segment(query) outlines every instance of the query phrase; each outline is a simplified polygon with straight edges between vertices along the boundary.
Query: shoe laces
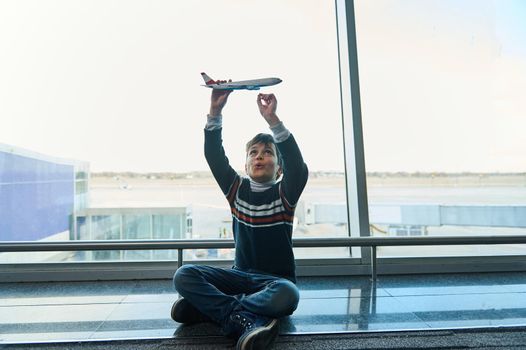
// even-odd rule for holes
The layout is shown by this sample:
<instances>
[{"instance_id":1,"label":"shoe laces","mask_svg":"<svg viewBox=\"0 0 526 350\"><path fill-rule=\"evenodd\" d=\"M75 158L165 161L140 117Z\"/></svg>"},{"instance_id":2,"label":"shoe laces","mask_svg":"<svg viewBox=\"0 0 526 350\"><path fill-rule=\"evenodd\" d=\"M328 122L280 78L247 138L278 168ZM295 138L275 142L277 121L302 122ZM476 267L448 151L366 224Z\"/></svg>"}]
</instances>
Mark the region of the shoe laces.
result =
<instances>
[{"instance_id":1,"label":"shoe laces","mask_svg":"<svg viewBox=\"0 0 526 350\"><path fill-rule=\"evenodd\" d=\"M252 328L254 324L252 321L238 314L237 314L233 316L233 320L239 324L244 328L247 329L247 330Z\"/></svg>"}]
</instances>

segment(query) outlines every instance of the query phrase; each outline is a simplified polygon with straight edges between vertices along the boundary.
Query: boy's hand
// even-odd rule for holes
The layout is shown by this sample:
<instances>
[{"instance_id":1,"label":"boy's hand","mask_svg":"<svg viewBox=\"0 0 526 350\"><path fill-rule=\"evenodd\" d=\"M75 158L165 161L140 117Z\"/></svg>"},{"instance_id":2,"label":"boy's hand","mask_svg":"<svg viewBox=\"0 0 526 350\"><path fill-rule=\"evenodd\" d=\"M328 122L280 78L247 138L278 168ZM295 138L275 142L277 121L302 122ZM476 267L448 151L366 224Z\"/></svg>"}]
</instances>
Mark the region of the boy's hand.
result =
<instances>
[{"instance_id":1,"label":"boy's hand","mask_svg":"<svg viewBox=\"0 0 526 350\"><path fill-rule=\"evenodd\" d=\"M225 90L213 89L212 91L211 98L211 102L209 115L212 116L217 116L221 114L223 108L226 104L229 94L234 90ZM218 80L217 83L224 83L227 81L223 80Z\"/></svg>"},{"instance_id":2,"label":"boy's hand","mask_svg":"<svg viewBox=\"0 0 526 350\"><path fill-rule=\"evenodd\" d=\"M279 123L280 121L276 114L277 106L277 100L274 94L264 94L260 93L257 98L257 103L261 114L267 122L271 127Z\"/></svg>"}]
</instances>

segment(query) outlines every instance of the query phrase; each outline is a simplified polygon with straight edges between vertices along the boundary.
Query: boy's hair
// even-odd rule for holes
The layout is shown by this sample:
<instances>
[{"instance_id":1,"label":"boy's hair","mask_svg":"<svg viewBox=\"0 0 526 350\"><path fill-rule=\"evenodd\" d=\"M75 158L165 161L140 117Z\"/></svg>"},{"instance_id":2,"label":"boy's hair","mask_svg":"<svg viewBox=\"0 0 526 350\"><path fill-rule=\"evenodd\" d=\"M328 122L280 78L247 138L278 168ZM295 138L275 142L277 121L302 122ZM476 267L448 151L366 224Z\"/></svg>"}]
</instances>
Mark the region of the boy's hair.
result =
<instances>
[{"instance_id":1,"label":"boy's hair","mask_svg":"<svg viewBox=\"0 0 526 350\"><path fill-rule=\"evenodd\" d=\"M273 144L276 151L277 161L278 164L281 168L282 164L282 159L281 155L272 135L264 133L259 133L250 140L246 145L246 153L248 153L249 149L254 145L260 143L267 145Z\"/></svg>"}]
</instances>

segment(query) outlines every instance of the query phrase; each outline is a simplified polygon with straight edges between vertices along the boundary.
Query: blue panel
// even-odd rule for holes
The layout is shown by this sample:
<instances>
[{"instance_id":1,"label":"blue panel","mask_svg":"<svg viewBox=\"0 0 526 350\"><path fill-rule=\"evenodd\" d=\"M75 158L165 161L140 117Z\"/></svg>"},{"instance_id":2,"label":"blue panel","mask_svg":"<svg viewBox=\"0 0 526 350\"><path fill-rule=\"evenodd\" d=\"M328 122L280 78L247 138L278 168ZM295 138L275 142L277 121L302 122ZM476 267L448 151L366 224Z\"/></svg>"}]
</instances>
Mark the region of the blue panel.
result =
<instances>
[{"instance_id":1,"label":"blue panel","mask_svg":"<svg viewBox=\"0 0 526 350\"><path fill-rule=\"evenodd\" d=\"M13 175L13 162L12 155L1 152L0 152L0 184L7 183L11 183L13 180L12 173ZM0 199L2 198L1 196Z\"/></svg>"},{"instance_id":2,"label":"blue panel","mask_svg":"<svg viewBox=\"0 0 526 350\"><path fill-rule=\"evenodd\" d=\"M11 198L13 197L12 193L13 189L12 186L5 185L0 183L0 240L12 240L8 239L8 233L10 238L10 235L12 223L12 218L9 217L10 213L13 213L12 207L12 203Z\"/></svg>"},{"instance_id":3,"label":"blue panel","mask_svg":"<svg viewBox=\"0 0 526 350\"><path fill-rule=\"evenodd\" d=\"M74 207L74 166L66 165L0 152L0 240L11 241L27 240L28 241L39 240L69 229L69 219Z\"/></svg>"}]
</instances>

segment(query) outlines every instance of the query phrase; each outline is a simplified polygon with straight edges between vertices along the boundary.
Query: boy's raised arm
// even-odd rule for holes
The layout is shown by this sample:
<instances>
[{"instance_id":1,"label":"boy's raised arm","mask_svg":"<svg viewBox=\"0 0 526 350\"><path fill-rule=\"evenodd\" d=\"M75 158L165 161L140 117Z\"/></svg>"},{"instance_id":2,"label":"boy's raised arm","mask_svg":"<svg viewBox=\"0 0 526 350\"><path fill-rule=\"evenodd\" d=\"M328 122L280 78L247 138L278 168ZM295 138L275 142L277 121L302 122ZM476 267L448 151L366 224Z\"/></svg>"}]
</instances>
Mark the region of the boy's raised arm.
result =
<instances>
[{"instance_id":1,"label":"boy's raised arm","mask_svg":"<svg viewBox=\"0 0 526 350\"><path fill-rule=\"evenodd\" d=\"M260 113L267 122L271 128L275 126L280 123L280 119L276 116L277 104L277 100L274 94L265 94L259 93L257 99L257 103Z\"/></svg>"},{"instance_id":2,"label":"boy's raised arm","mask_svg":"<svg viewBox=\"0 0 526 350\"><path fill-rule=\"evenodd\" d=\"M290 206L295 206L306 184L308 176L308 169L303 160L301 152L293 136L283 125L276 113L277 107L277 100L274 94L259 94L257 100L258 107L261 114L267 122L273 133L278 148L283 159L283 169L282 190L286 200Z\"/></svg>"},{"instance_id":3,"label":"boy's raised arm","mask_svg":"<svg viewBox=\"0 0 526 350\"><path fill-rule=\"evenodd\" d=\"M222 125L222 111L227 102L228 97L232 90L222 90L212 89L211 100L209 113L207 117L207 124L205 128L205 157L214 177L219 185L223 193L228 197L229 191L237 177L237 173L229 164L228 158L226 157L222 143L221 133ZM226 81L217 81L221 83Z\"/></svg>"},{"instance_id":4,"label":"boy's raised arm","mask_svg":"<svg viewBox=\"0 0 526 350\"><path fill-rule=\"evenodd\" d=\"M210 117L220 116L225 105L226 105L229 94L234 90L223 90L213 89L211 95L211 101L209 115ZM222 80L218 80L217 83L224 83L227 81Z\"/></svg>"}]
</instances>

